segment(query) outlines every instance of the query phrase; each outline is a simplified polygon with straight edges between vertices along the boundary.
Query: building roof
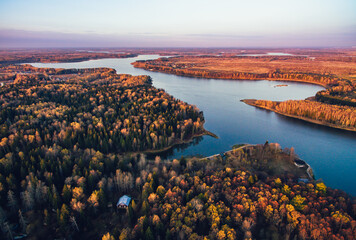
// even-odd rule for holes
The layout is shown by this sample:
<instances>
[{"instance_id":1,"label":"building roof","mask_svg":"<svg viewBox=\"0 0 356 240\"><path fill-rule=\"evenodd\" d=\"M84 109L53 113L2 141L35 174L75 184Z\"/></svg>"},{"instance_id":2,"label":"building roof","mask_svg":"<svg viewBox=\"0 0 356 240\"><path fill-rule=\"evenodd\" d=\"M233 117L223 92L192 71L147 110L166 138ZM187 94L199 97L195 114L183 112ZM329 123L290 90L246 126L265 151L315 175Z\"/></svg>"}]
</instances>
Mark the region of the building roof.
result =
<instances>
[{"instance_id":1,"label":"building roof","mask_svg":"<svg viewBox=\"0 0 356 240\"><path fill-rule=\"evenodd\" d=\"M309 180L305 178L299 178L298 181L299 182L309 183Z\"/></svg>"},{"instance_id":2,"label":"building roof","mask_svg":"<svg viewBox=\"0 0 356 240\"><path fill-rule=\"evenodd\" d=\"M117 201L117 206L122 205L126 206L128 207L130 203L131 199L132 198L126 195L125 195L121 197L120 198L118 202Z\"/></svg>"}]
</instances>

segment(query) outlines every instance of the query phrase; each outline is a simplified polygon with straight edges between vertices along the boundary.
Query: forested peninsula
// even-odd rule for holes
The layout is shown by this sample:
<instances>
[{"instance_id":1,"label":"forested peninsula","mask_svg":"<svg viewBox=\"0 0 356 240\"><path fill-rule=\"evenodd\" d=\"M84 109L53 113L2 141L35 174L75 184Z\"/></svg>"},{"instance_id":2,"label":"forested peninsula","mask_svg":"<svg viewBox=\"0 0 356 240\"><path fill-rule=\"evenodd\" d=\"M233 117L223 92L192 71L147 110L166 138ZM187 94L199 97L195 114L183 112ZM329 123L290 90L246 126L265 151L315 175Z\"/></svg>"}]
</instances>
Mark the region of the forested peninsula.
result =
<instances>
[{"instance_id":1,"label":"forested peninsula","mask_svg":"<svg viewBox=\"0 0 356 240\"><path fill-rule=\"evenodd\" d=\"M281 102L272 101L264 100L246 99L242 101L249 105L272 111L285 116L294 118L309 122L316 124L340 129L350 131L356 131L356 109L353 107L349 107L334 105L330 105L314 101L306 100L292 100Z\"/></svg>"},{"instance_id":2,"label":"forested peninsula","mask_svg":"<svg viewBox=\"0 0 356 240\"><path fill-rule=\"evenodd\" d=\"M176 99L159 89L153 87L149 76L118 75L113 69L104 68L90 69L55 69L37 68L27 65L9 65L1 68L2 77L7 83L0 88L0 162L1 230L6 235L12 235L12 226L34 210L45 210L51 220L53 211L59 210L59 218L63 201L59 199L66 185L65 180L73 174L79 174L85 178L99 179L104 172L117 168L117 164L126 164L123 157L130 153L162 150L205 134L203 113L193 106ZM87 190L93 191L97 188L95 180ZM95 156L93 161L85 158L87 154ZM22 232L34 232L23 227ZM18 212L22 210L20 218Z\"/></svg>"}]
</instances>

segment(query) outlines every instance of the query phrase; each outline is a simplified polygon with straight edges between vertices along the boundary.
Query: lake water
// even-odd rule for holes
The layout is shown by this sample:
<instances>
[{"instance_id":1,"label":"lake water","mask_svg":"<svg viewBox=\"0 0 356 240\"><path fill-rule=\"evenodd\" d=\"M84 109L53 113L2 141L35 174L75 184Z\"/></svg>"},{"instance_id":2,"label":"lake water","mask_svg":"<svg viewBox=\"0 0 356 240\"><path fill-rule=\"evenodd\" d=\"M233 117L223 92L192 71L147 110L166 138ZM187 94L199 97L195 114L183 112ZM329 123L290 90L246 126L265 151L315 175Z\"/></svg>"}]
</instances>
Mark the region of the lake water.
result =
<instances>
[{"instance_id":1,"label":"lake water","mask_svg":"<svg viewBox=\"0 0 356 240\"><path fill-rule=\"evenodd\" d=\"M339 130L317 125L294 119L289 118L264 110L258 109L240 102L241 99L249 98L275 100L304 99L313 95L324 88L315 85L289 82L225 80L221 80L184 77L161 73L152 72L141 69L135 69L130 63L137 60L156 59L158 55L142 55L134 58L118 59L107 59L93 60L76 63L32 63L33 66L40 67L65 68L82 68L107 67L116 69L118 73L123 73L135 75L150 75L153 80L153 85L158 88L162 88L175 97L196 106L204 112L206 129L218 135L219 139L206 136L196 139L193 143L178 147L166 153L163 157L170 159L197 154L207 156L230 150L234 144L243 143L249 143L253 144L269 142L277 142L284 148L294 147L297 155L310 164L317 178L322 178L327 186L341 189L355 196L356 192L356 133ZM280 84L286 84L289 86L279 87L274 87Z\"/></svg>"}]
</instances>

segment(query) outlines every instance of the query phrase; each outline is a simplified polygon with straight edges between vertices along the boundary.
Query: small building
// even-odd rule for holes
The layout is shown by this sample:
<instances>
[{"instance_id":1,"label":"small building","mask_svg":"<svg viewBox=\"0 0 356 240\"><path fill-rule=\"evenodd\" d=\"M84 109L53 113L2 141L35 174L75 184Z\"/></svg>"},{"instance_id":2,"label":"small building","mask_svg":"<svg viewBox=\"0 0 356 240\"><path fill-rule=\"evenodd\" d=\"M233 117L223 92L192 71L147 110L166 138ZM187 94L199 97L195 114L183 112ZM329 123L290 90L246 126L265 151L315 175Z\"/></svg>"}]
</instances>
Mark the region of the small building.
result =
<instances>
[{"instance_id":1,"label":"small building","mask_svg":"<svg viewBox=\"0 0 356 240\"><path fill-rule=\"evenodd\" d=\"M118 207L116 208L124 209L128 208L130 204L131 200L131 197L130 197L126 195L125 195L121 197L120 198L118 201L116 206Z\"/></svg>"},{"instance_id":2,"label":"small building","mask_svg":"<svg viewBox=\"0 0 356 240\"><path fill-rule=\"evenodd\" d=\"M303 178L299 178L298 181L298 183L302 183L300 182L307 184L305 183L309 183L309 179Z\"/></svg>"}]
</instances>

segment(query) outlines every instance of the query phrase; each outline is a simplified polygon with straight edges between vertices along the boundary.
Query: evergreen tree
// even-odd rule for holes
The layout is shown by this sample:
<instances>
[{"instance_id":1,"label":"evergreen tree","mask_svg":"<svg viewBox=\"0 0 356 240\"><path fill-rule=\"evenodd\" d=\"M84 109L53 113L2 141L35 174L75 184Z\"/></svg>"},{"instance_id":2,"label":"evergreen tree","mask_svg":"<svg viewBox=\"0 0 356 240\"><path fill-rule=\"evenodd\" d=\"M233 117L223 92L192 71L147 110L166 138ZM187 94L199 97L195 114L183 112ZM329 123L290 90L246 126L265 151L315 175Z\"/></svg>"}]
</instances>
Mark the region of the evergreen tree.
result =
<instances>
[{"instance_id":1,"label":"evergreen tree","mask_svg":"<svg viewBox=\"0 0 356 240\"><path fill-rule=\"evenodd\" d=\"M150 227L149 226L145 232L145 240L154 240L154 237Z\"/></svg>"}]
</instances>

